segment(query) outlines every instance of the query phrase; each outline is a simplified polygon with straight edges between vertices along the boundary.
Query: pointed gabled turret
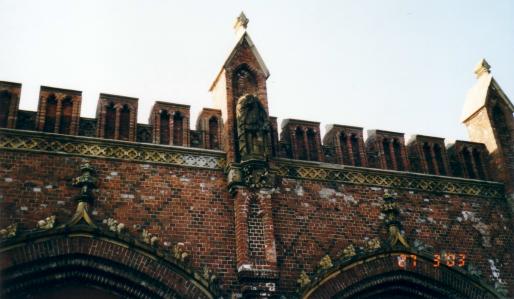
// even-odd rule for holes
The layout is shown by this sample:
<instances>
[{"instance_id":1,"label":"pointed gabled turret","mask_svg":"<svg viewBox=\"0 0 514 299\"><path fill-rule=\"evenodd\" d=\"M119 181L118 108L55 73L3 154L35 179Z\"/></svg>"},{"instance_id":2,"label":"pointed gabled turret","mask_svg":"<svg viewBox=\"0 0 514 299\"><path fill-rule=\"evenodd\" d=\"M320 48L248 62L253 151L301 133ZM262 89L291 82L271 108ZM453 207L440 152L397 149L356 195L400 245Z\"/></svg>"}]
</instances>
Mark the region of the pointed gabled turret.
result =
<instances>
[{"instance_id":1,"label":"pointed gabled turret","mask_svg":"<svg viewBox=\"0 0 514 299\"><path fill-rule=\"evenodd\" d=\"M239 162L241 159L239 152L239 145L236 118L236 111L238 100L245 95L252 95L256 97L267 114L268 112L268 106L266 84L266 80L270 74L262 58L250 37L247 31L247 27L249 20L242 12L236 20L234 27L237 40L236 44L231 51L216 77L209 90L213 95L216 108L222 110L222 117L224 121L224 130L222 138L223 147L227 152L227 158L228 162Z\"/></svg>"},{"instance_id":2,"label":"pointed gabled turret","mask_svg":"<svg viewBox=\"0 0 514 299\"><path fill-rule=\"evenodd\" d=\"M476 66L474 72L477 78L477 81L473 87L468 92L461 119L462 122L464 122L476 113L487 104L491 89L500 96L496 98L504 103L511 112L514 111L514 107L508 98L494 79L490 71L491 67L485 59L482 59Z\"/></svg>"},{"instance_id":3,"label":"pointed gabled turret","mask_svg":"<svg viewBox=\"0 0 514 299\"><path fill-rule=\"evenodd\" d=\"M469 136L471 141L484 143L486 146L491 156L490 166L493 176L496 180L503 181L506 185L508 193L514 198L514 119L513 114L514 110L514 106L503 91L491 74L490 70L490 66L485 59L482 59L476 67L474 72L477 77L477 82L468 93L461 120L467 127Z\"/></svg>"}]
</instances>

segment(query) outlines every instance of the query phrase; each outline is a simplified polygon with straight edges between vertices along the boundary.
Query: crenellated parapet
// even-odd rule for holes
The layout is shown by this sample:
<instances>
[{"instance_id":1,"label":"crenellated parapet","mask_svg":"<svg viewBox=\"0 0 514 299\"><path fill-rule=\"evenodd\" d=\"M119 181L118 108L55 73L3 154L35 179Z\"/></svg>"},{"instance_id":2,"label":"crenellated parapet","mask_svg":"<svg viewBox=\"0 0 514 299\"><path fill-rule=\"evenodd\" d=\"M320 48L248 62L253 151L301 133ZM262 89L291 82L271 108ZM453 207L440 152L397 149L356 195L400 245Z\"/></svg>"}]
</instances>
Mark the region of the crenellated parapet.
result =
<instances>
[{"instance_id":1,"label":"crenellated parapet","mask_svg":"<svg viewBox=\"0 0 514 299\"><path fill-rule=\"evenodd\" d=\"M323 157L320 130L320 123L316 122L293 119L286 119L282 121L282 128L281 139L284 140L290 149L288 153L290 159L291 158L300 160L317 161L324 161Z\"/></svg>"},{"instance_id":2,"label":"crenellated parapet","mask_svg":"<svg viewBox=\"0 0 514 299\"><path fill-rule=\"evenodd\" d=\"M366 148L369 165L371 167L391 170L404 171L410 170L405 146L404 134L402 133L378 130L368 130L368 137L366 141Z\"/></svg>"},{"instance_id":3,"label":"crenellated parapet","mask_svg":"<svg viewBox=\"0 0 514 299\"><path fill-rule=\"evenodd\" d=\"M223 121L222 117L221 110L208 108L203 108L198 117L196 124L196 130L199 135L199 146L204 148L217 150L222 149L223 142L222 141L223 125Z\"/></svg>"},{"instance_id":4,"label":"crenellated parapet","mask_svg":"<svg viewBox=\"0 0 514 299\"><path fill-rule=\"evenodd\" d=\"M439 175L449 175L451 174L445 146L444 138L420 135L413 135L409 141L408 140L407 148L411 171Z\"/></svg>"},{"instance_id":5,"label":"crenellated parapet","mask_svg":"<svg viewBox=\"0 0 514 299\"><path fill-rule=\"evenodd\" d=\"M21 84L17 83L8 82L0 81L0 127L7 128L15 128L18 112L19 102L21 90Z\"/></svg>"},{"instance_id":6,"label":"crenellated parapet","mask_svg":"<svg viewBox=\"0 0 514 299\"><path fill-rule=\"evenodd\" d=\"M473 142L456 140L454 143L449 144L448 148L448 152L451 169L453 174L456 176L473 179L488 180L488 151L484 144Z\"/></svg>"},{"instance_id":7,"label":"crenellated parapet","mask_svg":"<svg viewBox=\"0 0 514 299\"><path fill-rule=\"evenodd\" d=\"M101 138L131 141L136 141L136 136L137 116L138 102L137 98L128 97L101 93L98 101L97 110L97 136Z\"/></svg>"},{"instance_id":8,"label":"crenellated parapet","mask_svg":"<svg viewBox=\"0 0 514 299\"><path fill-rule=\"evenodd\" d=\"M327 131L323 139L323 145L333 147L335 154L335 163L353 166L367 166L367 160L363 135L363 128L359 127L338 125L327 125Z\"/></svg>"},{"instance_id":9,"label":"crenellated parapet","mask_svg":"<svg viewBox=\"0 0 514 299\"><path fill-rule=\"evenodd\" d=\"M50 87L41 87L39 103L37 112L18 110L19 99L21 92L21 83L0 82L1 110L0 120L5 127L26 130L33 130L53 133L157 144L168 146L178 146L226 151L223 147L229 137L224 130L224 121L220 109L204 108L199 114L196 123L196 130L190 129L190 106L160 101L154 103L149 118L149 124L137 123L138 98L101 93L99 98L96 118L80 117L81 91ZM412 135L406 146L403 133L369 129L367 139L364 138L363 128L353 126L333 124L327 126L326 134L322 137L320 133L320 122L292 119L282 120L280 138L278 131L277 118L269 116L270 158L284 158L336 164L358 167L368 167L388 170L407 171L446 176L453 176L484 180L492 179L489 163L491 159L486 144L466 141L458 141L445 145L445 138L421 135Z\"/></svg>"},{"instance_id":10,"label":"crenellated parapet","mask_svg":"<svg viewBox=\"0 0 514 299\"><path fill-rule=\"evenodd\" d=\"M196 130L190 129L190 106L160 101L155 102L150 113L148 124L137 124L138 98L101 93L98 101L96 118L80 117L82 91L45 86L41 87L37 112L18 110L21 87L20 83L0 81L0 127L25 130L154 144L221 150L225 152L229 163L239 163L249 159L241 150L252 152L262 150L264 159L281 158L401 171L484 180L497 180L507 184L507 189L511 190L514 165L513 144L514 128L513 105L491 75L489 65L483 60L476 69L478 81L468 95L462 119L468 128L472 141L458 141L445 145L445 138L413 134L406 145L404 133L368 129L366 140L361 127L335 124L327 126L326 134L321 138L319 122L294 119L284 119L281 124L280 137L277 118L268 116L267 97L265 83L269 73L248 34L244 32L211 88L219 109L203 108L196 121ZM245 114L245 123L240 123L241 113ZM228 90L229 94L222 96L220 90ZM258 122L255 115L261 115Z\"/></svg>"},{"instance_id":11,"label":"crenellated parapet","mask_svg":"<svg viewBox=\"0 0 514 299\"><path fill-rule=\"evenodd\" d=\"M190 145L189 127L190 109L190 105L177 104L157 101L152 108L149 123L152 127L153 139L153 143L169 145L188 146Z\"/></svg>"},{"instance_id":12,"label":"crenellated parapet","mask_svg":"<svg viewBox=\"0 0 514 299\"><path fill-rule=\"evenodd\" d=\"M79 127L80 111L82 96L82 92L80 91L58 88L53 87L41 86L38 107L36 124L37 130L47 132L73 135L77 135Z\"/></svg>"}]
</instances>

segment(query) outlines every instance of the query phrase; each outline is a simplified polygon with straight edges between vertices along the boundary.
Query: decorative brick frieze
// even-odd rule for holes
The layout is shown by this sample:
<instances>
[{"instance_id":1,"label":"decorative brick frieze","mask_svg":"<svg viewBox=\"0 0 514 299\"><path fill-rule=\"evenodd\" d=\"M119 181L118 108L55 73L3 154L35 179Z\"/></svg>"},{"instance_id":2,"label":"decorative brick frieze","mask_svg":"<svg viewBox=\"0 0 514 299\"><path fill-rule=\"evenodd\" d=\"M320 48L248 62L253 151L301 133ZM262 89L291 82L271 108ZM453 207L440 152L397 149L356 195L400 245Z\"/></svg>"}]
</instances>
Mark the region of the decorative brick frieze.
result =
<instances>
[{"instance_id":1,"label":"decorative brick frieze","mask_svg":"<svg viewBox=\"0 0 514 299\"><path fill-rule=\"evenodd\" d=\"M345 167L322 165L315 163L310 163L280 159L276 161L275 168L276 174L281 177L299 179L307 179L339 182L360 185L375 186L385 188L401 189L464 195L477 196L493 198L502 198L504 195L504 184L493 182L479 181L456 178L445 178L405 172L394 172L367 168Z\"/></svg>"},{"instance_id":2,"label":"decorative brick frieze","mask_svg":"<svg viewBox=\"0 0 514 299\"><path fill-rule=\"evenodd\" d=\"M0 81L0 128L16 128L16 123L18 112L20 95L21 91L21 84L19 83Z\"/></svg>"},{"instance_id":3,"label":"decorative brick frieze","mask_svg":"<svg viewBox=\"0 0 514 299\"><path fill-rule=\"evenodd\" d=\"M138 99L129 97L101 93L98 101L96 114L97 122L97 136L101 138L122 140L129 141L136 141L137 112L138 106Z\"/></svg>"},{"instance_id":4,"label":"decorative brick frieze","mask_svg":"<svg viewBox=\"0 0 514 299\"><path fill-rule=\"evenodd\" d=\"M152 108L149 123L153 129L153 142L159 144L183 146L190 146L189 126L190 112L190 106L188 105L179 104L157 101Z\"/></svg>"},{"instance_id":5,"label":"decorative brick frieze","mask_svg":"<svg viewBox=\"0 0 514 299\"><path fill-rule=\"evenodd\" d=\"M443 138L420 135L414 135L408 142L407 148L411 171L439 175L452 175L449 166L445 143Z\"/></svg>"},{"instance_id":6,"label":"decorative brick frieze","mask_svg":"<svg viewBox=\"0 0 514 299\"><path fill-rule=\"evenodd\" d=\"M4 129L0 129L0 149L6 150L27 151L33 151L49 153L61 155L75 155L87 157L112 158L132 161L137 162L143 162L171 164L192 167L198 167L214 169L222 169L225 165L224 153L211 151L203 151L196 149L180 150L180 149L149 144L137 144L88 138L84 138L69 136L61 136L49 135L32 132L18 132L14 130Z\"/></svg>"},{"instance_id":7,"label":"decorative brick frieze","mask_svg":"<svg viewBox=\"0 0 514 299\"><path fill-rule=\"evenodd\" d=\"M291 149L292 157L293 159L313 161L324 161L324 155L322 149L321 139L319 125L320 127L320 122L315 122L292 119L284 119L281 124L282 130L281 135L281 139L285 141Z\"/></svg>"},{"instance_id":8,"label":"decorative brick frieze","mask_svg":"<svg viewBox=\"0 0 514 299\"><path fill-rule=\"evenodd\" d=\"M370 167L374 167L384 169L403 171L410 170L405 147L404 134L402 133L378 130L368 130L368 136L366 140L366 148L368 159L368 163Z\"/></svg>"},{"instance_id":9,"label":"decorative brick frieze","mask_svg":"<svg viewBox=\"0 0 514 299\"><path fill-rule=\"evenodd\" d=\"M37 121L37 129L40 131L72 135L77 135L79 131L80 112L82 96L82 92L80 91L58 88L53 87L41 86L39 98Z\"/></svg>"}]
</instances>

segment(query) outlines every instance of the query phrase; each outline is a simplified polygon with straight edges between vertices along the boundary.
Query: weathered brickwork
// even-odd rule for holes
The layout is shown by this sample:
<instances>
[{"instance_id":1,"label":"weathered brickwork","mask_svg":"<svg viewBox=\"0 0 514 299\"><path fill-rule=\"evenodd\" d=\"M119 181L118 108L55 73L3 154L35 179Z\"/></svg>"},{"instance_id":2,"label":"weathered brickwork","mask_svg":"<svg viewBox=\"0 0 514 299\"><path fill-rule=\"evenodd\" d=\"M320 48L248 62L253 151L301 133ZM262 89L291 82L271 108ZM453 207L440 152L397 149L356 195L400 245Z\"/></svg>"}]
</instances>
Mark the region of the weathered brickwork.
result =
<instances>
[{"instance_id":1,"label":"weathered brickwork","mask_svg":"<svg viewBox=\"0 0 514 299\"><path fill-rule=\"evenodd\" d=\"M415 135L406 146L404 134L372 129L365 140L362 127L331 125L322 139L319 122L285 119L279 139L277 118L269 116L266 84L269 72L246 30L248 20L242 13L235 25L239 39L211 87L217 109L204 108L196 121L196 130L190 130L189 105L155 102L147 124L136 124L138 99L100 93L96 119L79 117L81 92L42 86L38 112L17 111L21 84L0 82L0 105L0 134L0 297L16 298L39 295L49 299L54 292L72 298L71 287L98 298L377 298L396 296L406 298L498 298L514 296L514 244L512 207L513 173L514 107L492 78L485 60L477 67L478 82L467 99L462 120L470 132L470 141L457 141L447 146L443 138Z\"/></svg>"}]
</instances>

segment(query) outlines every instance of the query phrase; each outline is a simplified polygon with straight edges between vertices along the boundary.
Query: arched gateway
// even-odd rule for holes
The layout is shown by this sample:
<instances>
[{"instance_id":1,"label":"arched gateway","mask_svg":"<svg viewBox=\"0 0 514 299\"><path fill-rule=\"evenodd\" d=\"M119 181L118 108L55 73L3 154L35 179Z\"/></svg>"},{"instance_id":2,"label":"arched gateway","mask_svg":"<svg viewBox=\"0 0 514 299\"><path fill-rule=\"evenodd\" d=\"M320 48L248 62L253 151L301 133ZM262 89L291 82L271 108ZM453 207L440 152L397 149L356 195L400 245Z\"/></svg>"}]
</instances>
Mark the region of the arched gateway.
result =
<instances>
[{"instance_id":1,"label":"arched gateway","mask_svg":"<svg viewBox=\"0 0 514 299\"><path fill-rule=\"evenodd\" d=\"M216 291L209 287L209 282L171 254L144 244L129 237L85 225L77 225L70 227L61 227L46 231L39 231L16 237L3 244L0 250L2 257L1 273L2 279L1 298L89 298L93 296L97 299L118 298L216 298Z\"/></svg>"},{"instance_id":2,"label":"arched gateway","mask_svg":"<svg viewBox=\"0 0 514 299\"><path fill-rule=\"evenodd\" d=\"M397 299L418 298L422 299L443 298L502 298L492 288L466 273L446 266L442 264L438 267L434 266L433 258L427 253L419 253L404 250L400 251L383 251L365 256L336 263L330 268L309 279L309 283L300 290L299 294L301 299L314 298L318 299L325 298L386 298Z\"/></svg>"},{"instance_id":3,"label":"arched gateway","mask_svg":"<svg viewBox=\"0 0 514 299\"><path fill-rule=\"evenodd\" d=\"M477 80L467 98L462 120L468 129L470 140L449 144L441 137L417 135L406 141L404 133L372 129L366 135L363 128L339 124L329 125L323 137L319 121L284 118L281 124L270 113L267 80L271 74L247 30L249 20L242 12L235 24L237 41L210 86L214 106L199 113L196 129L190 128L190 105L155 101L147 124L138 123L138 98L100 93L95 118L81 117L82 91L41 86L37 111L18 110L22 84L0 81L0 298L195 298L237 299L360 298L514 298L514 244L512 204L514 197L514 106L490 74L490 67L484 59L476 68ZM432 265L436 255L463 254L467 261L459 266ZM302 69L300 62L294 70L306 78L318 75ZM334 103L344 104L344 90L334 94ZM319 106L318 93L313 93L309 107ZM296 98L283 99L293 106L302 104ZM294 50L302 44L283 45ZM346 107L343 114L359 112ZM395 118L403 115L392 110Z\"/></svg>"}]
</instances>

